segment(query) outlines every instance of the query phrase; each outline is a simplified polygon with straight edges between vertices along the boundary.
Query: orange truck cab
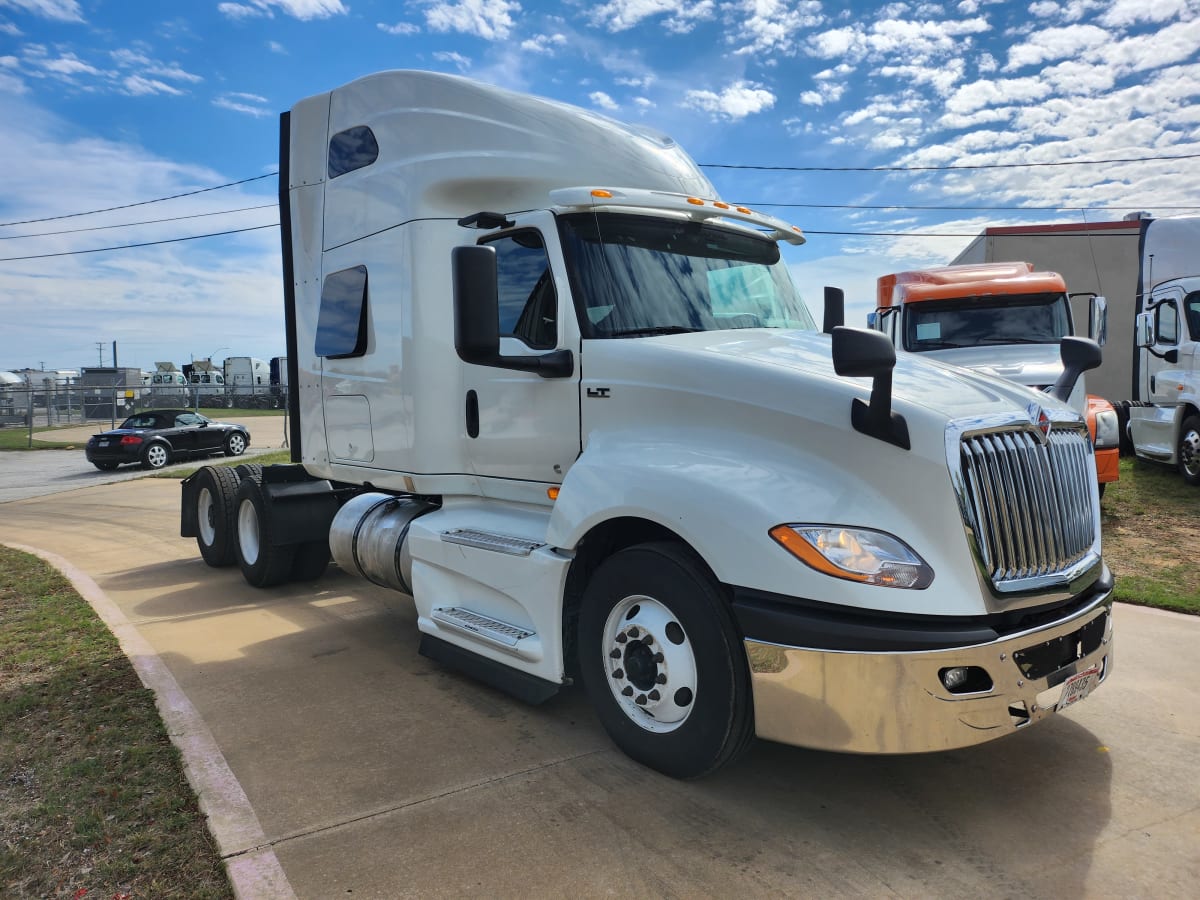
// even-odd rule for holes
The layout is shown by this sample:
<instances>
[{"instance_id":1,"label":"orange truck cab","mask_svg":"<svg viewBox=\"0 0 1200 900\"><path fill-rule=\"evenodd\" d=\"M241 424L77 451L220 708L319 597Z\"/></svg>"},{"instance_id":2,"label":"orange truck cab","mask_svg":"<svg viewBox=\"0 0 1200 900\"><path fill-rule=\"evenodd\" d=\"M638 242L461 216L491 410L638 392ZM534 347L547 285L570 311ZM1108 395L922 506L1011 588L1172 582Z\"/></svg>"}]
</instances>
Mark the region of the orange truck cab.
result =
<instances>
[{"instance_id":1,"label":"orange truck cab","mask_svg":"<svg viewBox=\"0 0 1200 900\"><path fill-rule=\"evenodd\" d=\"M1062 337L1076 334L1065 281L1059 273L1037 271L1026 261L937 267L891 274L878 278L877 309L868 317L869 326L888 335L899 350L928 354L937 359L1044 390L1053 384L1062 370L1058 346ZM1119 430L1116 412L1107 400L1087 394L1081 377L1069 401L1087 420L1096 451L1097 476L1101 494L1107 483L1118 479ZM1088 335L1103 344L1106 314L1105 298L1092 296Z\"/></svg>"}]
</instances>

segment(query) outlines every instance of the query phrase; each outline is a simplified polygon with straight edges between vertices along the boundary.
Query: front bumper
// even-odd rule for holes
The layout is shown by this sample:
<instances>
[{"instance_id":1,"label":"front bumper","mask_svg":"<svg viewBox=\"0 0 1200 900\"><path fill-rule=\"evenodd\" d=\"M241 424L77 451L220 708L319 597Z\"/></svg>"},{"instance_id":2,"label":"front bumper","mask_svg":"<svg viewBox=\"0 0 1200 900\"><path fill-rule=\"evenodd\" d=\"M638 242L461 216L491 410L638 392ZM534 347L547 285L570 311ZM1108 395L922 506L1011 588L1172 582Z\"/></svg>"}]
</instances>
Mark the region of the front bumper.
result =
<instances>
[{"instance_id":1,"label":"front bumper","mask_svg":"<svg viewBox=\"0 0 1200 900\"><path fill-rule=\"evenodd\" d=\"M1113 657L1111 588L1106 588L1084 606L1061 619L978 645L907 651L868 651L813 649L746 639L745 645L751 670L757 735L767 739L809 748L858 753L918 753L958 748L982 743L1023 729L1055 713L1066 679L1095 665L1099 668L1101 684L1110 675ZM990 676L991 688L971 693L950 693L938 674L947 667L979 667Z\"/></svg>"}]
</instances>

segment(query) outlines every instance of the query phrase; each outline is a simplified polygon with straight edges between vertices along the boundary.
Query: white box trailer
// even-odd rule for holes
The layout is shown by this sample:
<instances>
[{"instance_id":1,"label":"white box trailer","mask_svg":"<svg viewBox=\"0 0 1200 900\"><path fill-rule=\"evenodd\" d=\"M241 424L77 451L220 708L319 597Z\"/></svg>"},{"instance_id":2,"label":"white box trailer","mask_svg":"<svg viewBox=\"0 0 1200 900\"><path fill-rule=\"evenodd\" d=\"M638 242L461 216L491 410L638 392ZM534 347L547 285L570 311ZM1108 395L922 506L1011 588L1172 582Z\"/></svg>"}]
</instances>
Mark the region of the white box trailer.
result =
<instances>
[{"instance_id":1,"label":"white box trailer","mask_svg":"<svg viewBox=\"0 0 1200 900\"><path fill-rule=\"evenodd\" d=\"M1066 402L955 368L897 354L883 334L815 323L793 287L778 244L804 242L798 228L723 200L684 151L666 136L573 107L442 74L388 71L302 101L282 117L280 178L293 465L203 469L184 483L180 527L211 565L237 564L252 585L319 578L331 554L341 568L414 597L422 653L535 703L581 680L608 734L633 758L676 777L699 776L735 759L755 735L798 745L851 752L919 752L971 745L1022 730L1082 698L1112 672L1111 575L1101 560L1099 506L1086 424ZM1099 360L1091 346L1064 342L1072 377Z\"/></svg>"},{"instance_id":2,"label":"white box trailer","mask_svg":"<svg viewBox=\"0 0 1200 900\"><path fill-rule=\"evenodd\" d=\"M1133 393L1134 401L1129 410L1129 434L1137 456L1176 466L1188 484L1200 485L1200 270L1200 216L1143 220L1140 253L1141 263L1136 305L1135 343L1137 347L1134 369Z\"/></svg>"}]
</instances>

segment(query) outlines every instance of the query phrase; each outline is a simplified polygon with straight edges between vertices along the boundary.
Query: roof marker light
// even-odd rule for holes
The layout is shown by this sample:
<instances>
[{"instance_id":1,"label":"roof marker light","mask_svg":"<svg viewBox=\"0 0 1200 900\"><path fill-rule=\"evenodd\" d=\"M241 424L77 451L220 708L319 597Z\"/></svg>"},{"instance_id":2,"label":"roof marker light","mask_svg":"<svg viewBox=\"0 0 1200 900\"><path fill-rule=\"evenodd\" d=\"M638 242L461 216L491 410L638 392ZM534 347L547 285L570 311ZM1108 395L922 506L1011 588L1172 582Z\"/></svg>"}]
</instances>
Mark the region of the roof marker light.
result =
<instances>
[{"instance_id":1,"label":"roof marker light","mask_svg":"<svg viewBox=\"0 0 1200 900\"><path fill-rule=\"evenodd\" d=\"M552 486L547 489L547 495L550 500L553 501L557 500L560 492L560 488L556 486Z\"/></svg>"},{"instance_id":2,"label":"roof marker light","mask_svg":"<svg viewBox=\"0 0 1200 900\"><path fill-rule=\"evenodd\" d=\"M598 198L612 198L613 194L609 191L601 189L595 189L591 191L591 196Z\"/></svg>"},{"instance_id":3,"label":"roof marker light","mask_svg":"<svg viewBox=\"0 0 1200 900\"><path fill-rule=\"evenodd\" d=\"M713 201L713 205L717 208L722 209L731 209L730 205L721 201Z\"/></svg>"},{"instance_id":4,"label":"roof marker light","mask_svg":"<svg viewBox=\"0 0 1200 900\"><path fill-rule=\"evenodd\" d=\"M739 206L735 207L736 211L747 215L752 215L754 211L745 207Z\"/></svg>"},{"instance_id":5,"label":"roof marker light","mask_svg":"<svg viewBox=\"0 0 1200 900\"><path fill-rule=\"evenodd\" d=\"M687 197L687 203L694 205L700 206L704 206L704 201L700 199L692 197Z\"/></svg>"}]
</instances>

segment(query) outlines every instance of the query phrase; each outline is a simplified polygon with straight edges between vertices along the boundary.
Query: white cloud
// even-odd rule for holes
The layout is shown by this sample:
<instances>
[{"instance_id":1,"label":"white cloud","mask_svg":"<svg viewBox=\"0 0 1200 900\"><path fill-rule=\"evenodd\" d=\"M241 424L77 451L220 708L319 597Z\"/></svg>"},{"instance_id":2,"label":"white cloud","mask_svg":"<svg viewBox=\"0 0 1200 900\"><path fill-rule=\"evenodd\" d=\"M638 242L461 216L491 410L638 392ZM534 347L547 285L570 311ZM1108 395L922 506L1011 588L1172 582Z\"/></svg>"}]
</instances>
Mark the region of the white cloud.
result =
<instances>
[{"instance_id":1,"label":"white cloud","mask_svg":"<svg viewBox=\"0 0 1200 900\"><path fill-rule=\"evenodd\" d=\"M972 35L988 32L991 27L986 18L976 17L971 19L938 21L924 20L881 19L868 25L856 24L828 30L811 36L804 43L809 52L818 58L829 59L843 57L892 62L899 57L912 64L930 64L937 59L962 53L972 45Z\"/></svg>"},{"instance_id":2,"label":"white cloud","mask_svg":"<svg viewBox=\"0 0 1200 900\"><path fill-rule=\"evenodd\" d=\"M100 75L102 71L83 61L72 53L66 53L54 59L44 59L39 62L40 67L50 72L68 77L81 74L92 75Z\"/></svg>"},{"instance_id":3,"label":"white cloud","mask_svg":"<svg viewBox=\"0 0 1200 900\"><path fill-rule=\"evenodd\" d=\"M821 106L839 101L846 90L845 82L833 82L829 80L818 81L818 89L802 92L799 99L802 104L813 106Z\"/></svg>"},{"instance_id":4,"label":"white cloud","mask_svg":"<svg viewBox=\"0 0 1200 900\"><path fill-rule=\"evenodd\" d=\"M388 25L384 23L378 23L378 29L389 34L399 36L407 36L419 33L421 31L420 26L412 23L404 22L399 22L393 25Z\"/></svg>"},{"instance_id":5,"label":"white cloud","mask_svg":"<svg viewBox=\"0 0 1200 900\"><path fill-rule=\"evenodd\" d=\"M1047 61L1072 58L1098 47L1111 40L1111 34L1094 25L1076 24L1057 28L1050 28L1032 33L1025 42L1009 47L1008 62L1004 67L1004 71L1012 71L1028 66L1035 66Z\"/></svg>"},{"instance_id":6,"label":"white cloud","mask_svg":"<svg viewBox=\"0 0 1200 900\"><path fill-rule=\"evenodd\" d=\"M594 106L609 111L615 111L620 108L610 95L602 91L594 91L589 94L589 99Z\"/></svg>"},{"instance_id":7,"label":"white cloud","mask_svg":"<svg viewBox=\"0 0 1200 900\"><path fill-rule=\"evenodd\" d=\"M683 105L710 113L715 117L723 117L736 120L772 108L776 99L773 93L759 85L744 81L738 81L718 93L705 90L688 90Z\"/></svg>"},{"instance_id":8,"label":"white cloud","mask_svg":"<svg viewBox=\"0 0 1200 900\"><path fill-rule=\"evenodd\" d=\"M965 71L965 61L959 57L944 61L940 66L918 66L914 65L884 66L877 70L880 76L899 79L910 85L930 85L938 96L947 96L955 86L963 79Z\"/></svg>"},{"instance_id":9,"label":"white cloud","mask_svg":"<svg viewBox=\"0 0 1200 900\"><path fill-rule=\"evenodd\" d=\"M0 34L5 34L14 37L18 37L22 35L21 30L14 24L7 22L0 22Z\"/></svg>"},{"instance_id":10,"label":"white cloud","mask_svg":"<svg viewBox=\"0 0 1200 900\"><path fill-rule=\"evenodd\" d=\"M179 96L184 92L157 79L149 79L139 75L130 75L120 81L124 92L132 96L141 96L161 94Z\"/></svg>"},{"instance_id":11,"label":"white cloud","mask_svg":"<svg viewBox=\"0 0 1200 900\"><path fill-rule=\"evenodd\" d=\"M460 0L453 2L446 0L437 0L425 13L427 25L434 31L441 32L453 31L476 36L488 40L500 40L508 37L514 26L513 14L521 11L520 4L511 0Z\"/></svg>"},{"instance_id":12,"label":"white cloud","mask_svg":"<svg viewBox=\"0 0 1200 900\"><path fill-rule=\"evenodd\" d=\"M439 51L432 54L436 60L454 65L461 72L465 72L473 66L471 59L463 55L456 52L446 51Z\"/></svg>"},{"instance_id":13,"label":"white cloud","mask_svg":"<svg viewBox=\"0 0 1200 900\"><path fill-rule=\"evenodd\" d=\"M738 47L736 54L794 53L805 32L824 23L826 19L822 12L822 4L816 0L802 0L790 3L785 0L739 0L722 7L732 28L725 41Z\"/></svg>"},{"instance_id":14,"label":"white cloud","mask_svg":"<svg viewBox=\"0 0 1200 900\"><path fill-rule=\"evenodd\" d=\"M698 22L713 18L716 4L711 0L700 0L696 3L685 0L611 0L588 11L587 17L592 24L614 33L629 30L649 18L665 16L664 26L670 33L683 34L690 32Z\"/></svg>"},{"instance_id":15,"label":"white cloud","mask_svg":"<svg viewBox=\"0 0 1200 900\"><path fill-rule=\"evenodd\" d=\"M141 53L126 48L110 52L112 57L119 67L138 69L141 74L162 77L170 80L197 83L204 81L201 76L188 72L180 67L177 63L165 63L152 59Z\"/></svg>"},{"instance_id":16,"label":"white cloud","mask_svg":"<svg viewBox=\"0 0 1200 900\"><path fill-rule=\"evenodd\" d=\"M270 52L280 55L288 55L288 52L282 44L276 41L272 40L267 42L267 47Z\"/></svg>"},{"instance_id":17,"label":"white cloud","mask_svg":"<svg viewBox=\"0 0 1200 900\"><path fill-rule=\"evenodd\" d=\"M1038 78L1031 77L1014 79L982 80L961 86L946 100L946 109L953 113L968 114L985 107L1017 102L1024 102L1043 99L1051 93L1050 85Z\"/></svg>"},{"instance_id":18,"label":"white cloud","mask_svg":"<svg viewBox=\"0 0 1200 900\"><path fill-rule=\"evenodd\" d=\"M236 20L260 17L273 18L275 8L285 14L302 21L327 18L336 15L344 15L350 11L340 0L244 0L244 2L223 2L218 4L218 10L227 17Z\"/></svg>"},{"instance_id":19,"label":"white cloud","mask_svg":"<svg viewBox=\"0 0 1200 900\"><path fill-rule=\"evenodd\" d=\"M1098 17L1099 21L1107 25L1118 27L1142 23L1158 23L1165 22L1180 16L1186 12L1194 10L1194 4L1186 0L1130 0L1114 0L1111 6Z\"/></svg>"},{"instance_id":20,"label":"white cloud","mask_svg":"<svg viewBox=\"0 0 1200 900\"><path fill-rule=\"evenodd\" d=\"M639 96L640 97L635 97L633 101L640 109L645 110L653 108L657 105L654 102L647 98Z\"/></svg>"},{"instance_id":21,"label":"white cloud","mask_svg":"<svg viewBox=\"0 0 1200 900\"><path fill-rule=\"evenodd\" d=\"M543 55L552 55L567 44L567 38L560 33L550 35L539 34L520 43L521 49L527 52Z\"/></svg>"},{"instance_id":22,"label":"white cloud","mask_svg":"<svg viewBox=\"0 0 1200 900\"><path fill-rule=\"evenodd\" d=\"M1029 5L1029 12L1037 18L1054 18L1064 22L1070 22L1079 21L1088 13L1104 5L1102 0L1070 0L1070 2L1053 2L1053 0L1040 0Z\"/></svg>"},{"instance_id":23,"label":"white cloud","mask_svg":"<svg viewBox=\"0 0 1200 900\"><path fill-rule=\"evenodd\" d=\"M256 94L241 92L228 92L217 97L212 102L216 107L258 118L262 118L275 115L275 111L266 107L267 99Z\"/></svg>"},{"instance_id":24,"label":"white cloud","mask_svg":"<svg viewBox=\"0 0 1200 900\"><path fill-rule=\"evenodd\" d=\"M53 20L67 22L84 22L83 16L79 4L74 0L0 0L0 7L7 7Z\"/></svg>"}]
</instances>

